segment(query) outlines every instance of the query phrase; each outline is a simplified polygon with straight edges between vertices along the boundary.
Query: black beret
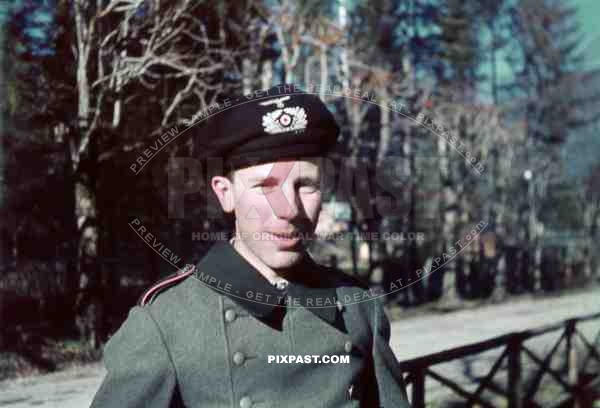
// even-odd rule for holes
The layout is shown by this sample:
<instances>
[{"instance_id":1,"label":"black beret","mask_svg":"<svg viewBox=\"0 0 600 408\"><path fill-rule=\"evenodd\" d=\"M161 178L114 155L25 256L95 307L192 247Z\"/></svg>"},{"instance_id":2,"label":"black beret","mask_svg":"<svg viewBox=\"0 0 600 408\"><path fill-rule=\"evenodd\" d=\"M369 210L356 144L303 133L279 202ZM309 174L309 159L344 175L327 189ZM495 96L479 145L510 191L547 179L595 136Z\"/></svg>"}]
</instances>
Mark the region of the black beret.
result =
<instances>
[{"instance_id":1,"label":"black beret","mask_svg":"<svg viewBox=\"0 0 600 408\"><path fill-rule=\"evenodd\" d=\"M202 159L213 157L222 158L225 172L229 170L267 162L273 162L279 159L324 156L336 142L339 132L339 128L333 116L318 96L302 91L297 85L283 84L234 99L230 98L223 101L212 111L206 125L199 129L195 143L196 156Z\"/></svg>"}]
</instances>

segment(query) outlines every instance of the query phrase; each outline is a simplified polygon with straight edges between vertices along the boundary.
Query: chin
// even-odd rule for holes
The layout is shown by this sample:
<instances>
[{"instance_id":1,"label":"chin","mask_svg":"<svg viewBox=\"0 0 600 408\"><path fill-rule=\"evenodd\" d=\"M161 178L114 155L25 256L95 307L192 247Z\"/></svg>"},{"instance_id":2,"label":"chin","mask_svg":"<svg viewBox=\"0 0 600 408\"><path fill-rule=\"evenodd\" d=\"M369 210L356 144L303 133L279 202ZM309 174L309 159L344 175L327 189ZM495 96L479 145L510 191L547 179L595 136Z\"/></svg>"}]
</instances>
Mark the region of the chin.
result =
<instances>
[{"instance_id":1,"label":"chin","mask_svg":"<svg viewBox=\"0 0 600 408\"><path fill-rule=\"evenodd\" d=\"M295 266L297 264L301 261L302 256L302 252L286 252L282 251L268 257L262 260L271 268L274 269L283 269Z\"/></svg>"}]
</instances>

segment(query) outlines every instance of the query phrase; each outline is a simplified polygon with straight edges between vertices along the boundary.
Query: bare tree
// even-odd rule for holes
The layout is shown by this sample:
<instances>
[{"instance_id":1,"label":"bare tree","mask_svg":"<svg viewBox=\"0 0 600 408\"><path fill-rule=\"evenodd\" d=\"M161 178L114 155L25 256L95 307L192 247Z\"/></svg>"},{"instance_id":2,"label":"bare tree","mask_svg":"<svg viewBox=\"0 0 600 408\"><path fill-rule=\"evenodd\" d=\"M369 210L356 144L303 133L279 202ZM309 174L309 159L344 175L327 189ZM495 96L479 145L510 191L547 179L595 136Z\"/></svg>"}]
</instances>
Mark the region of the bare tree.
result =
<instances>
[{"instance_id":1,"label":"bare tree","mask_svg":"<svg viewBox=\"0 0 600 408\"><path fill-rule=\"evenodd\" d=\"M230 46L231 37L244 34L239 21L217 12L224 10L212 3L184 0L171 2L130 0L96 1L75 0L63 3L66 8L72 7L76 35L73 46L76 56L78 115L77 129L60 129L61 136L68 139L74 195L76 223L79 237L77 275L84 287L94 278L94 270L85 270L84 265L97 265L100 234L96 208L97 193L93 179L82 164L87 159L98 165L129 151L143 148L148 141L170 129L175 129L189 123L194 114L205 111L223 93L238 85L234 82L226 83L223 78L225 72L240 72L238 63L246 50ZM130 111L143 95L161 92L158 123L143 139L124 131L126 123L125 112ZM122 132L123 137L113 138L113 144L100 151L90 149L105 131ZM245 21L258 18L257 12L241 18Z\"/></svg>"}]
</instances>

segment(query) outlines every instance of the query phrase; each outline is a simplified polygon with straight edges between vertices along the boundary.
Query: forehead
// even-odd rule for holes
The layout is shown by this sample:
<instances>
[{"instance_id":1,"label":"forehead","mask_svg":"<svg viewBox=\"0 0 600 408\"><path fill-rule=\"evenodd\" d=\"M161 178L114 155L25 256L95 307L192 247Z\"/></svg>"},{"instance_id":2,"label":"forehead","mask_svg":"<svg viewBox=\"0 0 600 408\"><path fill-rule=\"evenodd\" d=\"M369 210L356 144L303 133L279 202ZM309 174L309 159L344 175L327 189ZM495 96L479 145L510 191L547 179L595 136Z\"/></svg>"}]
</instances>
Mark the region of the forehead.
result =
<instances>
[{"instance_id":1,"label":"forehead","mask_svg":"<svg viewBox=\"0 0 600 408\"><path fill-rule=\"evenodd\" d=\"M235 174L239 176L244 180L255 179L273 178L283 180L300 177L319 177L322 164L322 158L305 158L301 159L297 159L283 160L275 162L260 164L236 170Z\"/></svg>"}]
</instances>

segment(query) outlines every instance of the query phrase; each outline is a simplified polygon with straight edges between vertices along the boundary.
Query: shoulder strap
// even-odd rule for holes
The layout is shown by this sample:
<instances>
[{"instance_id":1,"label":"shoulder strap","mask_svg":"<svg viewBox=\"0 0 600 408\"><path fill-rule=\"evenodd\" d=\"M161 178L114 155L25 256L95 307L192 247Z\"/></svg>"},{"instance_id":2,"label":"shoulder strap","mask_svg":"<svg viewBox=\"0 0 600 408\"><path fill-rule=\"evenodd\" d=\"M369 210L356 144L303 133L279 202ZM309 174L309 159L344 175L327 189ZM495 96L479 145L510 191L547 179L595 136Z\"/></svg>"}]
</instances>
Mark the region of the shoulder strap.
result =
<instances>
[{"instance_id":1,"label":"shoulder strap","mask_svg":"<svg viewBox=\"0 0 600 408\"><path fill-rule=\"evenodd\" d=\"M163 290L179 282L185 278L191 275L195 270L195 266L191 264L187 264L183 269L179 270L175 273L166 277L165 279L160 280L142 294L137 303L139 306L143 306L151 302L155 297L158 294Z\"/></svg>"}]
</instances>

